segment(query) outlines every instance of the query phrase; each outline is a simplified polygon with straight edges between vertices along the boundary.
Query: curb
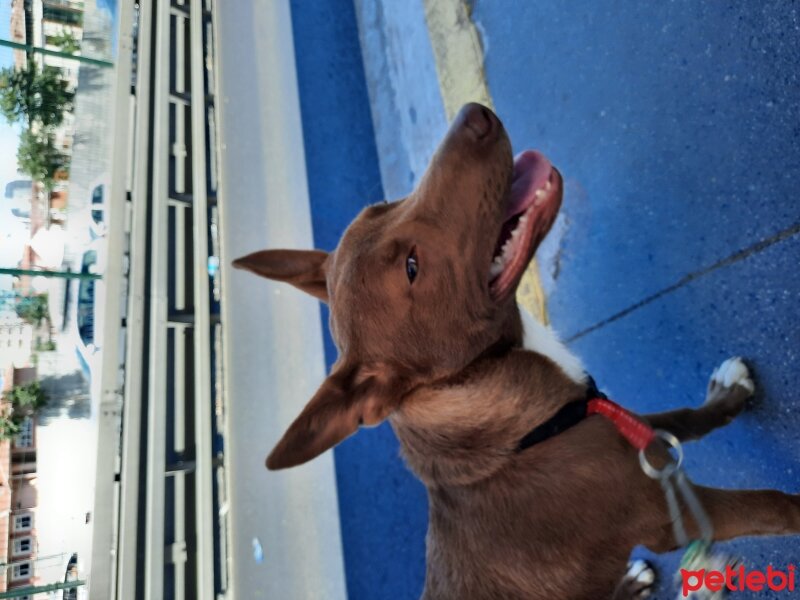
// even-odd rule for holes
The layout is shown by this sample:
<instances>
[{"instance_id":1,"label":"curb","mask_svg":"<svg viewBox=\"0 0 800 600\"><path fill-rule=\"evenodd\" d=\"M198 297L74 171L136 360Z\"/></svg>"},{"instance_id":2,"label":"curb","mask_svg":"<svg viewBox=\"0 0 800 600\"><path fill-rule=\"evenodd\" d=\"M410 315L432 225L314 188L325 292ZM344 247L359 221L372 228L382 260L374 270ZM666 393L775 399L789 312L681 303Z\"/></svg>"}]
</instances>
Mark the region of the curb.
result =
<instances>
[{"instance_id":1,"label":"curb","mask_svg":"<svg viewBox=\"0 0 800 600\"><path fill-rule=\"evenodd\" d=\"M464 0L423 0L426 22L433 51L441 96L448 121L452 120L463 105L468 102L478 102L494 109L484 69L482 45L480 35L471 19L470 11ZM517 292L517 302L543 323L549 323L545 296L541 282L538 265L534 258L524 273Z\"/></svg>"}]
</instances>

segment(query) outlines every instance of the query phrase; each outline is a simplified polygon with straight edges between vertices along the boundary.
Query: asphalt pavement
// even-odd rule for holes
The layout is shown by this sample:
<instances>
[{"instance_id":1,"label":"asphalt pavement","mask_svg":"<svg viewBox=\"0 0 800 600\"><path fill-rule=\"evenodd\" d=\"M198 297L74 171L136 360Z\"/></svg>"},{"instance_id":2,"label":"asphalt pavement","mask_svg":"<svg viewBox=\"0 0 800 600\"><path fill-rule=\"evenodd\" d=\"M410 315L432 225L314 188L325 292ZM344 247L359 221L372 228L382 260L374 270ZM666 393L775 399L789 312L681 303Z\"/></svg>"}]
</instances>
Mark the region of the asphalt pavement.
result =
<instances>
[{"instance_id":1,"label":"asphalt pavement","mask_svg":"<svg viewBox=\"0 0 800 600\"><path fill-rule=\"evenodd\" d=\"M800 329L796 316L800 300L800 209L795 196L800 183L800 88L796 66L800 58L798 11L784 2L725 4L713 2L628 3L624 6L582 1L517 4L512 21L501 3L474 2L472 17L484 35L487 81L516 148L543 148L565 176L566 189L560 238L543 270L550 275L548 307L552 321L607 393L640 413L702 402L709 374L725 357L741 355L756 374L757 396L750 410L729 426L686 448L688 473L698 483L728 488L775 488L796 492L800 487L800 414L798 354ZM798 538L743 539L721 546L755 568L793 564L800 560ZM740 598L781 598L778 592L746 592ZM658 560L665 574L675 570L678 556Z\"/></svg>"}]
</instances>

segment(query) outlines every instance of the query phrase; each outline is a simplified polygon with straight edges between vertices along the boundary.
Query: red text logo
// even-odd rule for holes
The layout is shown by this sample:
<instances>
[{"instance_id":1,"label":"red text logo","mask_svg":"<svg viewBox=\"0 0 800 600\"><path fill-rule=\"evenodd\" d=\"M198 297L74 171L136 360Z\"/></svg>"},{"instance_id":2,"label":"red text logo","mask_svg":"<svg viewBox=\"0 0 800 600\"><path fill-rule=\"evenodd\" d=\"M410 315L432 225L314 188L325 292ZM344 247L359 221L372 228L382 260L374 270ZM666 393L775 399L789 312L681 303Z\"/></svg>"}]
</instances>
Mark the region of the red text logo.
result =
<instances>
[{"instance_id":1,"label":"red text logo","mask_svg":"<svg viewBox=\"0 0 800 600\"><path fill-rule=\"evenodd\" d=\"M784 571L778 570L769 565L766 571L752 570L748 572L742 564L736 569L728 565L724 571L703 569L695 570L680 569L682 584L682 597L687 597L690 592L706 589L715 592L725 589L732 591L760 591L764 590L781 591L795 591L795 565L791 565Z\"/></svg>"}]
</instances>

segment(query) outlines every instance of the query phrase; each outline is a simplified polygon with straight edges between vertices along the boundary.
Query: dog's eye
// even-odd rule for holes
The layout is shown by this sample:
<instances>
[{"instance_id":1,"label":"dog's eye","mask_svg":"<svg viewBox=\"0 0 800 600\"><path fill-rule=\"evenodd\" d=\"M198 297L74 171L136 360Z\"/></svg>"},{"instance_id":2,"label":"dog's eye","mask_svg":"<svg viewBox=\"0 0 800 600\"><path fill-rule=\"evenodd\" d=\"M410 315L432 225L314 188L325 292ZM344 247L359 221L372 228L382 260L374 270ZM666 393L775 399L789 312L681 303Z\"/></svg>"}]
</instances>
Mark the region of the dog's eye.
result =
<instances>
[{"instance_id":1,"label":"dog's eye","mask_svg":"<svg viewBox=\"0 0 800 600\"><path fill-rule=\"evenodd\" d=\"M410 283L413 283L418 273L419 267L416 251L416 248L413 248L410 254L407 259L406 264L406 270L408 278Z\"/></svg>"}]
</instances>

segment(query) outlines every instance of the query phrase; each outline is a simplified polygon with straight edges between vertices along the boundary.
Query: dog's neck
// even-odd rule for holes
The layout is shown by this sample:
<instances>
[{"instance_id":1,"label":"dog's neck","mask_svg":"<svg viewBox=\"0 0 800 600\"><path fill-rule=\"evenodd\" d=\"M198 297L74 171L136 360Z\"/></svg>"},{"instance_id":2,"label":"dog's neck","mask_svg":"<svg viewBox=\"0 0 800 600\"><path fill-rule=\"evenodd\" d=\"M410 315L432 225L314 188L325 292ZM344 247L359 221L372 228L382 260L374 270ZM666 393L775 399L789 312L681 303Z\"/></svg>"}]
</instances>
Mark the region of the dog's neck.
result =
<instances>
[{"instance_id":1,"label":"dog's neck","mask_svg":"<svg viewBox=\"0 0 800 600\"><path fill-rule=\"evenodd\" d=\"M492 476L512 461L519 441L528 431L547 420L563 405L585 395L586 384L572 378L550 358L538 353L520 349L514 349L500 357L492 356L480 359L452 380L419 388L406 398L400 408L391 416L391 423L401 443L404 455L410 467L428 487L468 485Z\"/></svg>"},{"instance_id":2,"label":"dog's neck","mask_svg":"<svg viewBox=\"0 0 800 600\"><path fill-rule=\"evenodd\" d=\"M577 382L587 382L587 374L579 358L570 352L560 340L552 328L539 322L526 309L520 309L520 315L524 333L523 346L527 349L546 356L559 365L566 375Z\"/></svg>"}]
</instances>

